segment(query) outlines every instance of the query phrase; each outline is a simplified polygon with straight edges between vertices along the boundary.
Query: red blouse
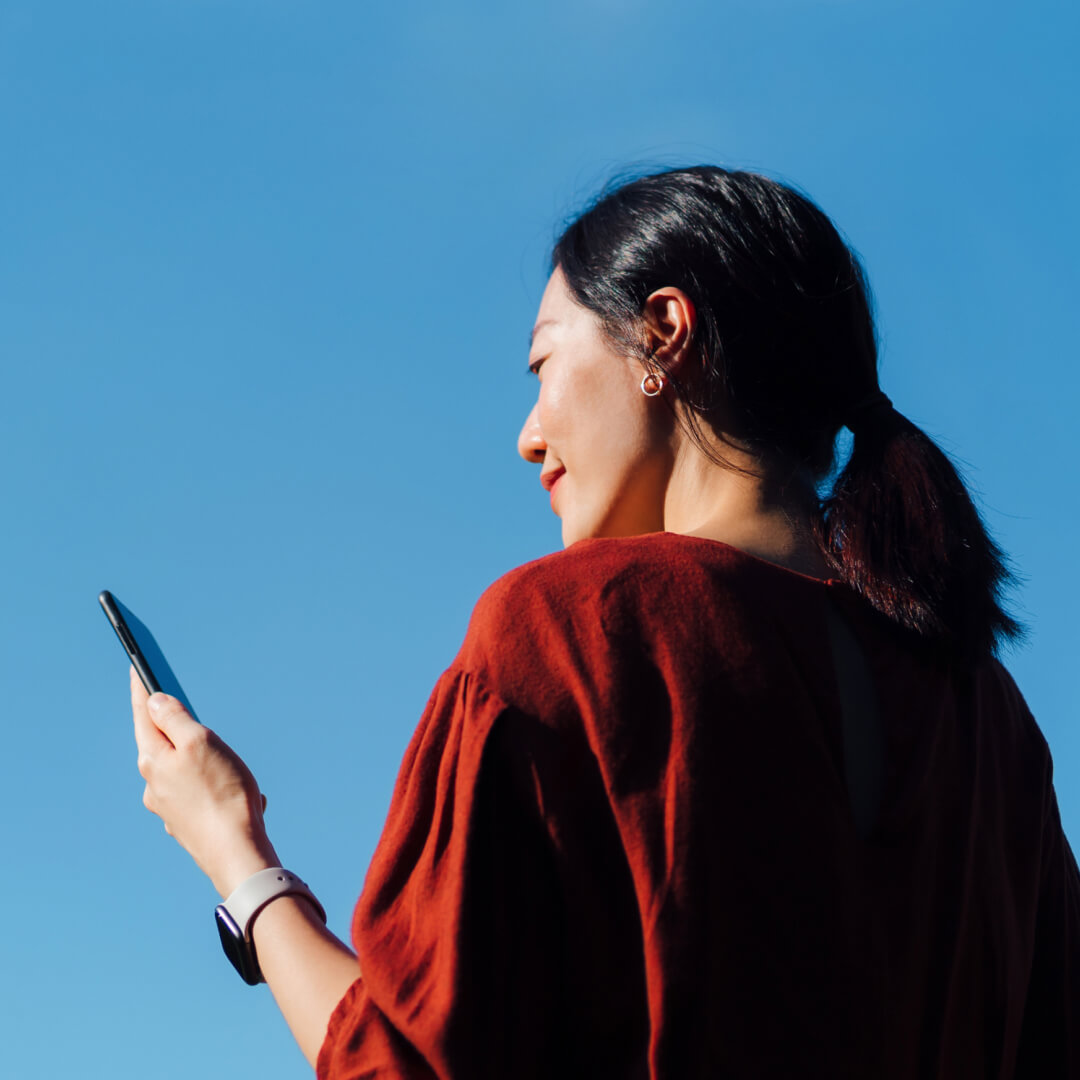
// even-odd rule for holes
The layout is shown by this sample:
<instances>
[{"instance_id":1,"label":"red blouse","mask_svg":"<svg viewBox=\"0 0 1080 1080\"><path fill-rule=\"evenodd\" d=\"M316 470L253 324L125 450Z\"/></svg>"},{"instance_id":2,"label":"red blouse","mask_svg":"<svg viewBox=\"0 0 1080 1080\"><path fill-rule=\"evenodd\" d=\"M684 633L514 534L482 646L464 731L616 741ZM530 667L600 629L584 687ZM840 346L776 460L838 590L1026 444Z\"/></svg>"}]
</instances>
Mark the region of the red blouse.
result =
<instances>
[{"instance_id":1,"label":"red blouse","mask_svg":"<svg viewBox=\"0 0 1080 1080\"><path fill-rule=\"evenodd\" d=\"M996 660L965 670L916 653L847 589L789 572L710 540L663 534L585 541L505 575L480 598L460 653L439 681L405 755L385 827L354 916L353 937L363 973L333 1013L317 1067L319 1078L714 1078L1080 1077L1080 876L1059 822L1047 745L1012 680ZM832 602L862 644L876 688L885 742L885 771L877 823L864 839L855 827L846 787L839 700L825 617Z\"/></svg>"}]
</instances>

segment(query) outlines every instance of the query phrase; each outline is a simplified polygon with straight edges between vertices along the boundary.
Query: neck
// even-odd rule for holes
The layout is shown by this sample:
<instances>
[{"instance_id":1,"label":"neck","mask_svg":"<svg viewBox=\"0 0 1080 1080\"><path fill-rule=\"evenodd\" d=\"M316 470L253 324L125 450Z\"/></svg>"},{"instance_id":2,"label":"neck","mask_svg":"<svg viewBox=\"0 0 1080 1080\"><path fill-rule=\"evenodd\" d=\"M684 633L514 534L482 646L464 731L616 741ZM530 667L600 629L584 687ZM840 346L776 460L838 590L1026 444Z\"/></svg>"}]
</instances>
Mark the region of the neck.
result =
<instances>
[{"instance_id":1,"label":"neck","mask_svg":"<svg viewBox=\"0 0 1080 1080\"><path fill-rule=\"evenodd\" d=\"M814 537L813 523L817 508L817 498L811 478L766 466L744 451L725 446L720 453L736 468L727 468L709 461L697 447L684 446L676 458L665 494L664 527L667 531L717 540L765 560L813 577L828 578L832 573Z\"/></svg>"}]
</instances>

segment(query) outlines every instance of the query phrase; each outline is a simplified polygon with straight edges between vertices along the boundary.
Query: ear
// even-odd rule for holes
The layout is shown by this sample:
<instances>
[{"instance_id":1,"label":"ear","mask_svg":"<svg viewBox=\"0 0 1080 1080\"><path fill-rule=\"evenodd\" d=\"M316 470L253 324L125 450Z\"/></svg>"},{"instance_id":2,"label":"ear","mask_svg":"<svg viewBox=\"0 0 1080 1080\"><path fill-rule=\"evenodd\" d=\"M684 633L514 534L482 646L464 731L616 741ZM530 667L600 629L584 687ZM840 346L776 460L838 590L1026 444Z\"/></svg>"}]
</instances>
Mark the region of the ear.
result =
<instances>
[{"instance_id":1,"label":"ear","mask_svg":"<svg viewBox=\"0 0 1080 1080\"><path fill-rule=\"evenodd\" d=\"M695 305L681 289L671 286L656 290L646 299L642 313L647 333L649 354L655 356L659 366L669 373L679 374L681 368L689 359L697 322Z\"/></svg>"}]
</instances>

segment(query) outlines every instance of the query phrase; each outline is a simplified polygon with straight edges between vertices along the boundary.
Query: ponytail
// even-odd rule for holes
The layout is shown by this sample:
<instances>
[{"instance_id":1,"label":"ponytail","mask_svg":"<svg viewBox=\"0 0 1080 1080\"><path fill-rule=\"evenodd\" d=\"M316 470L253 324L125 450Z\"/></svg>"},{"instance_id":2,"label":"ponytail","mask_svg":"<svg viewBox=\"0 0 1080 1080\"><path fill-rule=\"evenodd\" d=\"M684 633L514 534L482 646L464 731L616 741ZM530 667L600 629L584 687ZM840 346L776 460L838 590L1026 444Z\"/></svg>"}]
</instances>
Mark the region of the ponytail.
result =
<instances>
[{"instance_id":1,"label":"ponytail","mask_svg":"<svg viewBox=\"0 0 1080 1080\"><path fill-rule=\"evenodd\" d=\"M1002 641L1020 638L1022 626L1001 607L1001 594L1013 577L1001 550L988 533L959 473L942 450L920 429L892 407L885 395L872 395L872 410L849 421L854 437L852 452L822 508L820 540L824 552L841 579L885 616L930 642L971 660L994 650Z\"/></svg>"}]
</instances>

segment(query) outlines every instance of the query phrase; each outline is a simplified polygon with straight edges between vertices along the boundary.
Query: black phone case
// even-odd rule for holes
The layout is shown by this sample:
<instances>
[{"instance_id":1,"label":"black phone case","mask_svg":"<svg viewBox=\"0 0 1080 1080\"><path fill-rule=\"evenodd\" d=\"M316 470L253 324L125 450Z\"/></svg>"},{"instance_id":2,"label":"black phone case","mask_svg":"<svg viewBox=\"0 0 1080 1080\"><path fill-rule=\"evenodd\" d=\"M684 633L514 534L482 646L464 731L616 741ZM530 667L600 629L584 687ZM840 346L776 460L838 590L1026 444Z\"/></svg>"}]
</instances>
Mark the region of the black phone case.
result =
<instances>
[{"instance_id":1,"label":"black phone case","mask_svg":"<svg viewBox=\"0 0 1080 1080\"><path fill-rule=\"evenodd\" d=\"M99 603L148 693L163 692L177 698L194 718L198 719L185 693L153 636L143 623L108 591L104 590L99 595Z\"/></svg>"}]
</instances>

